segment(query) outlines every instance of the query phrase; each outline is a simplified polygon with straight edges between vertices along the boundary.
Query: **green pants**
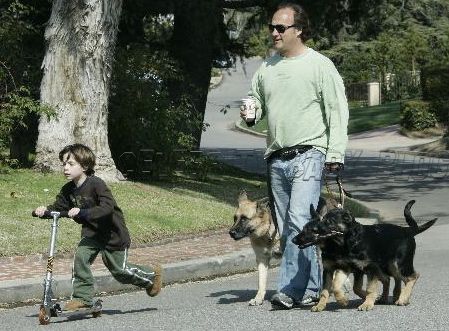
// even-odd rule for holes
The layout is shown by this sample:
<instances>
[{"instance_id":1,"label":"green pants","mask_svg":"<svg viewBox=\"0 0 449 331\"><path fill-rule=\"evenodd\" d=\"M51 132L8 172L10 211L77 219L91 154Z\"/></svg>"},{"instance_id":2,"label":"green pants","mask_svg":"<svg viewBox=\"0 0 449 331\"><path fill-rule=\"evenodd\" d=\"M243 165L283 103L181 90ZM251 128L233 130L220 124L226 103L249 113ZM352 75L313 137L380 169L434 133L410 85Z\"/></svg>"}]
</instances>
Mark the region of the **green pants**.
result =
<instances>
[{"instance_id":1,"label":"green pants","mask_svg":"<svg viewBox=\"0 0 449 331\"><path fill-rule=\"evenodd\" d=\"M94 278L90 268L96 257L101 252L103 262L116 280L124 284L132 284L142 288L146 288L153 284L153 280L155 275L153 271L149 268L131 264L127 262L128 254L128 249L121 251L115 251L107 250L95 240L84 236L79 243L75 253L72 270L72 280L73 288L72 299L79 300L91 306L94 294Z\"/></svg>"}]
</instances>

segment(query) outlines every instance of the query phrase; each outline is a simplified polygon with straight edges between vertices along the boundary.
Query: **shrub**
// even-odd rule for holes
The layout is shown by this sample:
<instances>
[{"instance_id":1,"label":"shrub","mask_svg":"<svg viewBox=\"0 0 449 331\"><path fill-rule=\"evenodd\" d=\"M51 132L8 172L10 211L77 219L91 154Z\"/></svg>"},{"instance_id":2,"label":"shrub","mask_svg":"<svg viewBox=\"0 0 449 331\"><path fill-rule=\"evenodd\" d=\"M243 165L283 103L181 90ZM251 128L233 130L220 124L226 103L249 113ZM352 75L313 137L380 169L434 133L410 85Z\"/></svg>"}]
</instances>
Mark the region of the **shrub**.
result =
<instances>
[{"instance_id":1,"label":"shrub","mask_svg":"<svg viewBox=\"0 0 449 331\"><path fill-rule=\"evenodd\" d=\"M27 117L31 115L44 115L49 118L57 115L55 112L50 106L44 105L31 97L30 92L26 87L22 86L12 91L0 96L0 151L5 151L11 148L12 140L12 135L15 130L22 128L27 128ZM19 166L18 160L12 158L6 153L0 153L0 168L5 167Z\"/></svg>"},{"instance_id":2,"label":"shrub","mask_svg":"<svg viewBox=\"0 0 449 331\"><path fill-rule=\"evenodd\" d=\"M438 118L438 120L447 124L449 120L449 66L434 66L430 67L425 67L421 72L421 80L423 99L431 103L431 110Z\"/></svg>"},{"instance_id":3,"label":"shrub","mask_svg":"<svg viewBox=\"0 0 449 331\"><path fill-rule=\"evenodd\" d=\"M125 159L124 154L138 164L134 168L143 162L147 167L138 173L151 173L153 177L158 177L160 173L170 173L173 169L172 159L176 158L176 153L178 149L188 150L192 149L198 144L191 132L203 127L200 114L195 111L189 96L183 95L180 99L172 100L170 92L170 84L177 86L183 84L183 74L175 60L166 52L155 51L151 52L136 45L127 49L118 49L110 102L109 136L112 155L117 164L121 164Z\"/></svg>"},{"instance_id":4,"label":"shrub","mask_svg":"<svg viewBox=\"0 0 449 331\"><path fill-rule=\"evenodd\" d=\"M260 56L264 59L269 53L269 48L271 44L271 38L267 27L263 27L257 31L257 33L250 35L245 46L246 57Z\"/></svg>"},{"instance_id":5,"label":"shrub","mask_svg":"<svg viewBox=\"0 0 449 331\"><path fill-rule=\"evenodd\" d=\"M423 101L408 101L402 103L400 112L401 116L401 126L409 130L414 130L419 131L423 130L427 128L434 127L437 123L437 119L435 115L430 111L430 103Z\"/></svg>"}]
</instances>

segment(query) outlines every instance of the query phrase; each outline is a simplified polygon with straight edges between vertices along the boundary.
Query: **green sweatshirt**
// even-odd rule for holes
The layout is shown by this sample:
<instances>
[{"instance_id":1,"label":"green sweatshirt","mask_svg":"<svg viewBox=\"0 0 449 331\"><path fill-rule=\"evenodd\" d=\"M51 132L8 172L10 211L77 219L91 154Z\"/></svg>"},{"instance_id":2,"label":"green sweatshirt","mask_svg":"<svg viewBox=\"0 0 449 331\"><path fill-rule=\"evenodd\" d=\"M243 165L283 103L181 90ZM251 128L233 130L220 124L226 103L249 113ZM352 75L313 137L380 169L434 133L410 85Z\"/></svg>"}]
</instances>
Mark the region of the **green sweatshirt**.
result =
<instances>
[{"instance_id":1,"label":"green sweatshirt","mask_svg":"<svg viewBox=\"0 0 449 331\"><path fill-rule=\"evenodd\" d=\"M305 54L291 58L285 58L279 55L275 55L264 62L255 74L252 80L252 87L249 95L255 97L257 106L256 117L256 122L267 115L268 126L266 158L275 150L296 145L312 145L326 155L326 162L344 162L344 156L347 143L347 127L349 114L344 85L341 77L333 64L329 59L312 49L308 48Z\"/></svg>"}]
</instances>

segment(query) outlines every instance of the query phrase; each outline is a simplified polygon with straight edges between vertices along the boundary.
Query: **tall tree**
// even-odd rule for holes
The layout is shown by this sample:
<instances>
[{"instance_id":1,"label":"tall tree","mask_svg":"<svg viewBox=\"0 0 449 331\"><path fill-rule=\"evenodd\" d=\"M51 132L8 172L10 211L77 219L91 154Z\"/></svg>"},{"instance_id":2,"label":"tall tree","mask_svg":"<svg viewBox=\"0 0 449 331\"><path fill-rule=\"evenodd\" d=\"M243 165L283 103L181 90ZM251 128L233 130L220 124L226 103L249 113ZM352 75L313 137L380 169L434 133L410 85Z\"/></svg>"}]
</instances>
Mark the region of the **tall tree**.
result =
<instances>
[{"instance_id":1,"label":"tall tree","mask_svg":"<svg viewBox=\"0 0 449 331\"><path fill-rule=\"evenodd\" d=\"M122 6L122 0L69 0L54 0L51 15L45 34L48 46L42 66L43 70L43 78L41 84L41 101L54 107L57 111L57 118L49 120L44 117L40 119L38 139L36 149L36 166L55 170L59 168L58 152L66 145L72 143L83 143L91 147L97 156L97 173L107 180L112 180L119 176L110 152L107 129L109 88L113 55Z\"/></svg>"}]
</instances>

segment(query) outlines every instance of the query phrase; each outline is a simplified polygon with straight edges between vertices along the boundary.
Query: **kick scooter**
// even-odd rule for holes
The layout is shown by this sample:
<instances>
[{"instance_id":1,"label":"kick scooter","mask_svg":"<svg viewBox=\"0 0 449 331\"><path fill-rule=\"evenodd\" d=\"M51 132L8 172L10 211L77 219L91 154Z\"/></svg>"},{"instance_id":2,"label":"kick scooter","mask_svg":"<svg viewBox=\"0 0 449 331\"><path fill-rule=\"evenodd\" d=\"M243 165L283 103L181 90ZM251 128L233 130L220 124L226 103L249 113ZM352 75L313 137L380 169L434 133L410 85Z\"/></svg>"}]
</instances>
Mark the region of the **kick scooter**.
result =
<instances>
[{"instance_id":1,"label":"kick scooter","mask_svg":"<svg viewBox=\"0 0 449 331\"><path fill-rule=\"evenodd\" d=\"M44 280L44 293L42 303L39 310L39 323L42 325L46 325L50 323L50 317L66 316L64 317L83 315L91 314L95 318L101 316L102 308L102 304L100 299L96 300L91 307L73 311L66 311L62 310L60 305L54 297L52 288L53 278L52 276L53 272L53 264L56 250L56 246L58 222L60 217L68 217L68 213L66 212L46 211L42 218L48 219L52 219L51 230L52 228L51 235L49 253L47 264L46 276ZM33 212L32 215L35 217L39 217Z\"/></svg>"}]
</instances>

